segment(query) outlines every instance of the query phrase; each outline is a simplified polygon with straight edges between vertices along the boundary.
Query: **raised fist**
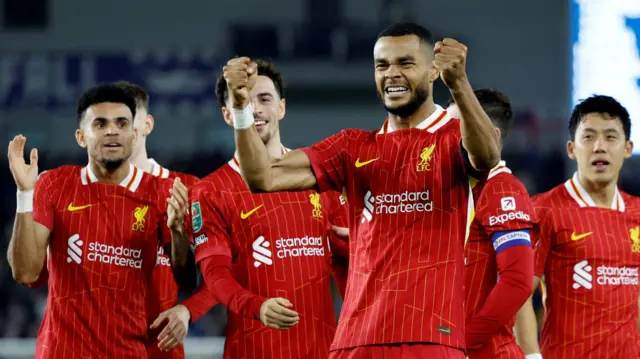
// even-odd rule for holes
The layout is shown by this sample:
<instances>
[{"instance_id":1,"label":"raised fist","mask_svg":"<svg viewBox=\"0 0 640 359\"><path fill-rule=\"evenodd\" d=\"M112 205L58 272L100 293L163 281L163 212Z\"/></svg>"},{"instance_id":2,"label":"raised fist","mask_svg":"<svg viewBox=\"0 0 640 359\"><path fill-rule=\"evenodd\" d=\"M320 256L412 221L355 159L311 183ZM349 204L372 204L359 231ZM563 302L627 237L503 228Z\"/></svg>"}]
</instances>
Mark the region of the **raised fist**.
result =
<instances>
[{"instance_id":1,"label":"raised fist","mask_svg":"<svg viewBox=\"0 0 640 359\"><path fill-rule=\"evenodd\" d=\"M241 110L245 108L250 102L250 93L256 81L257 75L257 64L247 57L238 57L228 61L226 66L223 67L223 74L226 81L233 108Z\"/></svg>"},{"instance_id":2,"label":"raised fist","mask_svg":"<svg viewBox=\"0 0 640 359\"><path fill-rule=\"evenodd\" d=\"M9 143L8 150L9 167L19 191L26 191L33 190L38 177L38 153L36 148L32 148L30 155L30 161L27 165L24 158L24 149L27 138L22 135L18 135Z\"/></svg>"},{"instance_id":3,"label":"raised fist","mask_svg":"<svg viewBox=\"0 0 640 359\"><path fill-rule=\"evenodd\" d=\"M450 90L456 89L459 84L466 79L466 65L467 47L463 44L451 38L445 38L445 39L436 43L434 47L434 51L435 57L432 65L439 71L441 79Z\"/></svg>"}]
</instances>

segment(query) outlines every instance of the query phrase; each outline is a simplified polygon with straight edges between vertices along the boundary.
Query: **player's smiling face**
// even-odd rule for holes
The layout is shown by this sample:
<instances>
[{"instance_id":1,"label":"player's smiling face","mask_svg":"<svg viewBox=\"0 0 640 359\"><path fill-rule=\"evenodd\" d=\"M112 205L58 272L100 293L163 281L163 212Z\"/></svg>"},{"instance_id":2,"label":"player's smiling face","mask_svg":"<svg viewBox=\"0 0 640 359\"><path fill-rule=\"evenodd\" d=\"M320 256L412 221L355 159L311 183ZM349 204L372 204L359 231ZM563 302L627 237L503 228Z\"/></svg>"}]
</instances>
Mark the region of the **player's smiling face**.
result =
<instances>
[{"instance_id":1,"label":"player's smiling face","mask_svg":"<svg viewBox=\"0 0 640 359\"><path fill-rule=\"evenodd\" d=\"M579 173L590 181L598 183L610 182L617 179L625 159L631 156L634 143L626 140L622 122L618 119L602 113L591 113L583 116L576 130L574 141L569 141L567 145L568 153L570 158L577 161Z\"/></svg>"},{"instance_id":2,"label":"player's smiling face","mask_svg":"<svg viewBox=\"0 0 640 359\"><path fill-rule=\"evenodd\" d=\"M102 164L108 168L117 168L126 160L131 156L137 133L133 126L132 114L129 108L124 104L107 102L92 105L86 111L79 128L76 132L76 138L80 146L87 148L88 152L90 158Z\"/></svg>"},{"instance_id":3,"label":"player's smiling face","mask_svg":"<svg viewBox=\"0 0 640 359\"><path fill-rule=\"evenodd\" d=\"M251 103L254 111L255 127L263 142L266 144L279 133L279 121L284 118L286 111L286 100L281 98L275 87L274 83L268 76L258 76L250 95L251 99ZM223 117L228 125L233 126L233 121L231 113L228 109L232 108L231 100L227 98L226 108L223 108Z\"/></svg>"},{"instance_id":4,"label":"player's smiling face","mask_svg":"<svg viewBox=\"0 0 640 359\"><path fill-rule=\"evenodd\" d=\"M415 35L392 37L381 37L376 43L374 49L374 55L375 77L378 93L386 109L392 114L409 115L415 111L428 97L431 84L435 78L430 78L429 70L433 55L430 46L424 43Z\"/></svg>"}]
</instances>

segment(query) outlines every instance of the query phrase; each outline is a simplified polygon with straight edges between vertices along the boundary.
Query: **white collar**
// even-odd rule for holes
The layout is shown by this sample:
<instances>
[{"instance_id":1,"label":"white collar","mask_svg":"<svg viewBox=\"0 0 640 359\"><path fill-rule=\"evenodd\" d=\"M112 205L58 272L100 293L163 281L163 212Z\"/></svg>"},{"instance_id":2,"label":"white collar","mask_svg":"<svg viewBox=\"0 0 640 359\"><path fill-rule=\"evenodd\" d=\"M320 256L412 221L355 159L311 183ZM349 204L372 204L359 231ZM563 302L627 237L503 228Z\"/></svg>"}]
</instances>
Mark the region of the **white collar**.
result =
<instances>
[{"instance_id":1,"label":"white collar","mask_svg":"<svg viewBox=\"0 0 640 359\"><path fill-rule=\"evenodd\" d=\"M170 171L159 164L153 158L149 158L148 161L151 165L152 166L151 173L154 176L163 178L167 178L169 177L169 173Z\"/></svg>"},{"instance_id":2,"label":"white collar","mask_svg":"<svg viewBox=\"0 0 640 359\"><path fill-rule=\"evenodd\" d=\"M426 129L429 133L434 133L443 126L451 120L451 116L440 106L436 104L435 106L435 110L432 114L414 128L421 129ZM378 134L387 134L393 132L394 130L389 122L388 118L387 118Z\"/></svg>"},{"instance_id":3,"label":"white collar","mask_svg":"<svg viewBox=\"0 0 640 359\"><path fill-rule=\"evenodd\" d=\"M492 178L501 173L512 173L512 171L506 166L506 162L502 160L495 166L495 167L491 169L488 175L487 180Z\"/></svg>"},{"instance_id":4,"label":"white collar","mask_svg":"<svg viewBox=\"0 0 640 359\"><path fill-rule=\"evenodd\" d=\"M129 166L129 171L127 175L119 185L123 187L127 188L133 192L136 191L143 177L144 172L131 164ZM81 169L81 180L83 185L86 185L90 183L98 182L99 180L89 165L87 165Z\"/></svg>"},{"instance_id":5,"label":"white collar","mask_svg":"<svg viewBox=\"0 0 640 359\"><path fill-rule=\"evenodd\" d=\"M580 207L596 207L595 202L586 190L582 185L579 179L578 172L575 172L572 178L566 181L564 185L566 190L573 199L577 202ZM618 210L624 212L626 208L624 201L619 191L616 185L614 197L611 204L611 210Z\"/></svg>"}]
</instances>

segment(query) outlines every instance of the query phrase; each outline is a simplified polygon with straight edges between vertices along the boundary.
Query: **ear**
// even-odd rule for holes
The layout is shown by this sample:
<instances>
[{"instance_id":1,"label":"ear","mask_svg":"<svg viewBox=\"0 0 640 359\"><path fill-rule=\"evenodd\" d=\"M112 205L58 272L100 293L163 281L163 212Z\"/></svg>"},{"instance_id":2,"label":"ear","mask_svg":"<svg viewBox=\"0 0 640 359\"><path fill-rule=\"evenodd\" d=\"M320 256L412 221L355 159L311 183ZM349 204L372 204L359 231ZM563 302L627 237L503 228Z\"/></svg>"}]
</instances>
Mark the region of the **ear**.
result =
<instances>
[{"instance_id":1,"label":"ear","mask_svg":"<svg viewBox=\"0 0 640 359\"><path fill-rule=\"evenodd\" d=\"M625 142L625 158L629 158L632 156L633 152L633 141L629 141L631 140Z\"/></svg>"},{"instance_id":2,"label":"ear","mask_svg":"<svg viewBox=\"0 0 640 359\"><path fill-rule=\"evenodd\" d=\"M432 63L428 74L429 78L429 82L433 83L434 82L437 80L440 75L440 71L435 68L435 65L434 67Z\"/></svg>"},{"instance_id":3,"label":"ear","mask_svg":"<svg viewBox=\"0 0 640 359\"><path fill-rule=\"evenodd\" d=\"M233 127L233 118L231 113L228 109L227 107L222 107L222 113L224 121L230 126Z\"/></svg>"},{"instance_id":4,"label":"ear","mask_svg":"<svg viewBox=\"0 0 640 359\"><path fill-rule=\"evenodd\" d=\"M499 140L502 136L501 135L501 130L497 127L495 127L495 131L498 139L499 137Z\"/></svg>"},{"instance_id":5,"label":"ear","mask_svg":"<svg viewBox=\"0 0 640 359\"><path fill-rule=\"evenodd\" d=\"M148 136L153 130L154 129L155 121L154 117L152 115L148 114L145 121L146 126L145 127L145 132L141 135L145 136Z\"/></svg>"},{"instance_id":6,"label":"ear","mask_svg":"<svg viewBox=\"0 0 640 359\"><path fill-rule=\"evenodd\" d=\"M75 133L75 137L77 142L80 147L85 148L87 147L86 140L85 142L84 132L80 129L76 129Z\"/></svg>"},{"instance_id":7,"label":"ear","mask_svg":"<svg viewBox=\"0 0 640 359\"><path fill-rule=\"evenodd\" d=\"M279 105L279 115L278 120L282 120L285 116L286 112L286 99L281 99Z\"/></svg>"},{"instance_id":8,"label":"ear","mask_svg":"<svg viewBox=\"0 0 640 359\"><path fill-rule=\"evenodd\" d=\"M572 160L576 160L575 149L575 143L572 141L568 141L567 144L567 149L568 157Z\"/></svg>"},{"instance_id":9,"label":"ear","mask_svg":"<svg viewBox=\"0 0 640 359\"><path fill-rule=\"evenodd\" d=\"M133 144L131 145L135 146L136 142L137 142L139 133L137 128L134 127L133 130Z\"/></svg>"}]
</instances>

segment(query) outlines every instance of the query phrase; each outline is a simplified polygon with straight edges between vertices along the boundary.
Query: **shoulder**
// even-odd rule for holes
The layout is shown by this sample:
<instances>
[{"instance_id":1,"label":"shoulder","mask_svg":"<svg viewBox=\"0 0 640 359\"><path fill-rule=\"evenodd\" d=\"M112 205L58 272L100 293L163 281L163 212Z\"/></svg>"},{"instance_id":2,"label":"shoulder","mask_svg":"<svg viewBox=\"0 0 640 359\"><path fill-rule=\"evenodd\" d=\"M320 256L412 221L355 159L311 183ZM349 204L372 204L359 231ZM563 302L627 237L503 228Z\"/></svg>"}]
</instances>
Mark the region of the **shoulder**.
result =
<instances>
[{"instance_id":1,"label":"shoulder","mask_svg":"<svg viewBox=\"0 0 640 359\"><path fill-rule=\"evenodd\" d=\"M46 170L41 172L38 176L37 183L38 187L50 187L55 190L56 189L60 189L63 184L70 180L75 181L81 181L81 172L83 167L79 166L62 166L50 170Z\"/></svg>"},{"instance_id":2,"label":"shoulder","mask_svg":"<svg viewBox=\"0 0 640 359\"><path fill-rule=\"evenodd\" d=\"M170 171L169 173L169 177L172 178L180 178L180 180L186 185L184 186L190 187L194 185L199 182L200 179L196 176L181 172L174 171Z\"/></svg>"},{"instance_id":3,"label":"shoulder","mask_svg":"<svg viewBox=\"0 0 640 359\"><path fill-rule=\"evenodd\" d=\"M529 194L526 188L522 182L514 175L510 171L508 172L504 171L493 176L490 174L483 189L483 191L487 189L497 190L501 190L509 193L513 193L520 194L528 196Z\"/></svg>"},{"instance_id":4,"label":"shoulder","mask_svg":"<svg viewBox=\"0 0 640 359\"><path fill-rule=\"evenodd\" d=\"M619 191L625 204L626 210L628 210L636 212L640 212L640 197L634 196L628 193L623 191Z\"/></svg>"},{"instance_id":5,"label":"shoulder","mask_svg":"<svg viewBox=\"0 0 640 359\"><path fill-rule=\"evenodd\" d=\"M242 181L242 178L233 170L229 164L225 164L201 179L194 184L190 189L195 193L206 192L220 190L230 187L234 182ZM235 179L236 175L240 179Z\"/></svg>"}]
</instances>

